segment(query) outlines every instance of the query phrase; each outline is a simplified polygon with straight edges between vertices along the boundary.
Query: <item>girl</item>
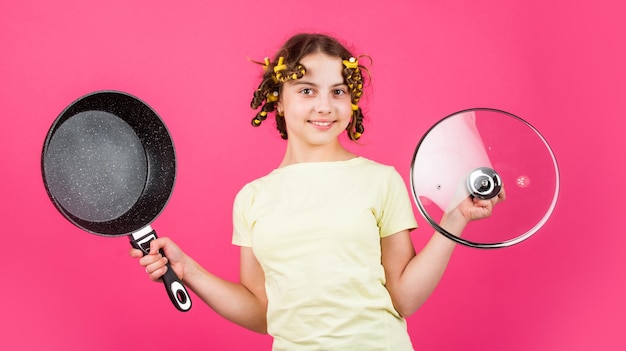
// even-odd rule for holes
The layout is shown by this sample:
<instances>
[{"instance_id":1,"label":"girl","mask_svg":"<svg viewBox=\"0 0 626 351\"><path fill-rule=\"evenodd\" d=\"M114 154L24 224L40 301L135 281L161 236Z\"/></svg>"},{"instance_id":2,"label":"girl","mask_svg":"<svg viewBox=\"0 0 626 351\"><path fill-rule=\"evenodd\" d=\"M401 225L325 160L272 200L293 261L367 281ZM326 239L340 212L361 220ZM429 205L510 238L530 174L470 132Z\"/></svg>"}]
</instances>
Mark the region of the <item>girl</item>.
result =
<instances>
[{"instance_id":1,"label":"girl","mask_svg":"<svg viewBox=\"0 0 626 351\"><path fill-rule=\"evenodd\" d=\"M284 159L274 171L244 186L235 198L233 212L233 244L240 246L240 282L234 283L216 277L201 267L168 238L152 240L150 254L143 257L139 250L130 250L153 280L159 280L165 271L168 258L172 268L182 281L221 316L246 328L274 336L273 350L413 350L404 318L416 311L439 282L456 243L436 233L417 255L408 232L417 226L405 184L395 169L355 155L342 146L338 138L345 130L349 139L356 140L364 132L361 109L358 105L362 93L364 69L354 55L335 39L321 34L298 34L289 39L272 60L264 60L265 73L252 101L252 108L262 107L251 123L258 127L270 113L275 113L277 127L286 144ZM442 219L442 226L459 235L469 221L489 216L499 197L489 200L467 199ZM167 258L158 253L162 248Z\"/></svg>"}]
</instances>

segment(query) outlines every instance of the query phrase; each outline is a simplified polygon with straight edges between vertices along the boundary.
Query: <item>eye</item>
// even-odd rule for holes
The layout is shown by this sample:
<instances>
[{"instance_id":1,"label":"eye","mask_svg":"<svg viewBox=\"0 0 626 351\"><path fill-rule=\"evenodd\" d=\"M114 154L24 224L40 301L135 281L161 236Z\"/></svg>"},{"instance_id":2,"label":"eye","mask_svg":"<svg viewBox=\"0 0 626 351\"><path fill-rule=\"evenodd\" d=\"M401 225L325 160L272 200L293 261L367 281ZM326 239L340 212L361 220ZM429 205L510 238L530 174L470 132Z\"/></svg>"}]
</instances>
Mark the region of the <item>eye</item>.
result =
<instances>
[{"instance_id":1,"label":"eye","mask_svg":"<svg viewBox=\"0 0 626 351\"><path fill-rule=\"evenodd\" d=\"M341 96L347 94L347 90L343 88L333 89L333 94L337 96Z\"/></svg>"},{"instance_id":2,"label":"eye","mask_svg":"<svg viewBox=\"0 0 626 351\"><path fill-rule=\"evenodd\" d=\"M304 95L313 95L313 90L310 88L304 88L300 90L300 93Z\"/></svg>"}]
</instances>

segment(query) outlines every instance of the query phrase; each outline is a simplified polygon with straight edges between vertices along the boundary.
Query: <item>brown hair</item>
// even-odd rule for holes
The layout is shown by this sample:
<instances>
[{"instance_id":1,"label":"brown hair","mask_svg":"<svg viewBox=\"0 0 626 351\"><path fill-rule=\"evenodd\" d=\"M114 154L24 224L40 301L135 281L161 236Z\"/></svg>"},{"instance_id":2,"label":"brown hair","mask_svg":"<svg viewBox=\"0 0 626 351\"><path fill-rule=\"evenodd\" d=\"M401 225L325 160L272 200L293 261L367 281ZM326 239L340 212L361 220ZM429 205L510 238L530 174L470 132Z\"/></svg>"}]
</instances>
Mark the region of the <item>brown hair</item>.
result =
<instances>
[{"instance_id":1,"label":"brown hair","mask_svg":"<svg viewBox=\"0 0 626 351\"><path fill-rule=\"evenodd\" d=\"M276 103L282 87L285 81L302 78L307 70L298 62L306 56L313 53L319 52L348 61L354 55L336 39L324 34L317 34L301 33L293 36L284 43L272 60L266 58L264 63L256 62L264 65L265 71L262 80L254 94L251 104L251 109L257 109L262 106L260 110L252 120L252 126L259 126L267 117L270 112L274 112ZM354 108L352 118L346 130L349 138L354 141L358 139L364 130L362 122L363 116L361 108L357 107L363 91L363 78L362 71L368 72L365 67L359 65L355 67L344 66L343 75L345 83L350 88L352 104ZM288 139L284 117L276 113L276 126L282 138ZM285 68L277 72L273 69L278 66Z\"/></svg>"}]
</instances>

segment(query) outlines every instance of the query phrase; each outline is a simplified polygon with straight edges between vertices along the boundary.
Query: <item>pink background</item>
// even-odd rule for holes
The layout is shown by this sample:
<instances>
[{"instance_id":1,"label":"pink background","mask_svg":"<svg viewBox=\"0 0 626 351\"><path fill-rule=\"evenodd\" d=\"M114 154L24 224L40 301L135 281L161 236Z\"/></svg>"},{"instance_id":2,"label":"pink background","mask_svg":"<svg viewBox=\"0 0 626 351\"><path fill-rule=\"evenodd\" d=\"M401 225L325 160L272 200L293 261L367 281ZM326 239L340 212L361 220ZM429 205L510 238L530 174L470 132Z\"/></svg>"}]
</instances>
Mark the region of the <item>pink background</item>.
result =
<instances>
[{"instance_id":1,"label":"pink background","mask_svg":"<svg viewBox=\"0 0 626 351\"><path fill-rule=\"evenodd\" d=\"M230 244L232 198L244 183L269 171L281 160L283 144L270 122L256 130L249 125L253 114L248 105L261 71L246 58L260 60L273 53L286 37L298 31L320 31L346 39L356 52L373 56L373 83L364 102L367 130L357 151L364 156L395 166L408 181L410 163L415 145L432 124L451 113L471 107L489 107L505 110L526 119L546 137L558 157L562 189L556 211L543 229L526 242L508 249L484 251L459 246L435 295L409 320L410 333L418 350L624 350L623 328L626 323L625 238L622 208L625 140L622 120L626 117L626 57L624 11L620 1L352 1L278 2L232 0L212 4L208 1L27 1L3 0L0 4L0 67L1 243L4 266L0 291L0 350L123 350L137 349L236 350L268 350L271 338L247 331L218 317L195 296L193 310L181 314L170 304L161 285L149 282L141 268L128 255L127 238L101 238L81 231L62 218L46 197L39 166L41 149L48 127L65 106L84 94L101 89L122 90L142 98L162 116L174 137L179 162L177 183L170 204L153 225L161 236L171 236L190 254L216 274L236 281L238 273L238 249ZM413 233L418 249L433 232L416 211L422 228Z\"/></svg>"}]
</instances>

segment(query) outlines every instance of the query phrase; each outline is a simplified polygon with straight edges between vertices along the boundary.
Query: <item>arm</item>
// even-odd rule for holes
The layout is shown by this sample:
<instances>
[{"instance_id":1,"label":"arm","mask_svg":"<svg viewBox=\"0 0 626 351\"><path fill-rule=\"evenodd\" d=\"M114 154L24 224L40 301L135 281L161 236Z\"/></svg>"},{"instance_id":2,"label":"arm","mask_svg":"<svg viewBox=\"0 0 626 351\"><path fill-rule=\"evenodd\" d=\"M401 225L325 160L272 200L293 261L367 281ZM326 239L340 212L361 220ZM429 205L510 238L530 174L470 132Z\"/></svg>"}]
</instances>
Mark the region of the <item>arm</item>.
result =
<instances>
[{"instance_id":1,"label":"arm","mask_svg":"<svg viewBox=\"0 0 626 351\"><path fill-rule=\"evenodd\" d=\"M236 283L225 280L210 273L203 268L194 260L186 254L168 238L159 238L152 241L150 254L142 257L139 250L131 249L131 256L140 258L139 263L146 267L146 271L152 280L157 281L166 271L165 263L169 260L171 267L183 282L210 307L220 315L228 320L251 330L261 333L266 333L266 321L267 299L264 286L265 278L261 267L254 255L251 248L241 247L240 282ZM161 257L158 249L163 249L168 258Z\"/></svg>"},{"instance_id":2,"label":"arm","mask_svg":"<svg viewBox=\"0 0 626 351\"><path fill-rule=\"evenodd\" d=\"M416 255L408 230L406 230L381 239L382 261L385 270L386 280L386 285L396 309L402 316L410 316L424 303L436 287L444 273L456 244L452 241L436 232L421 251ZM469 221L490 217L494 204L505 199L504 191L500 196L489 200L467 199L451 212L445 214L440 225L446 229L452 234L459 236Z\"/></svg>"}]
</instances>

